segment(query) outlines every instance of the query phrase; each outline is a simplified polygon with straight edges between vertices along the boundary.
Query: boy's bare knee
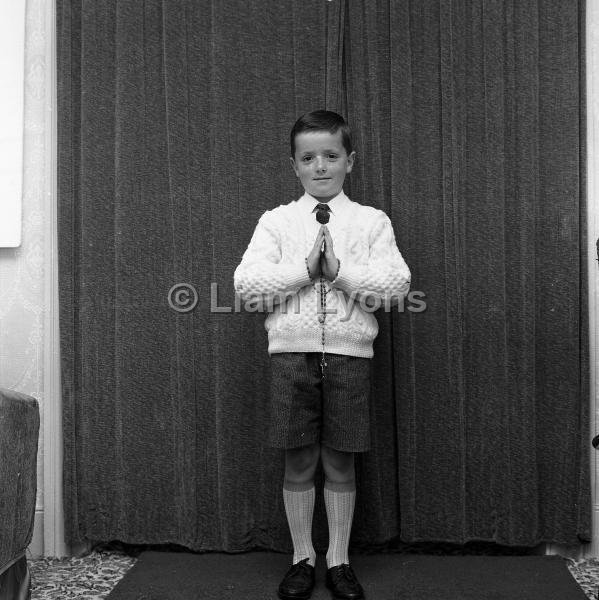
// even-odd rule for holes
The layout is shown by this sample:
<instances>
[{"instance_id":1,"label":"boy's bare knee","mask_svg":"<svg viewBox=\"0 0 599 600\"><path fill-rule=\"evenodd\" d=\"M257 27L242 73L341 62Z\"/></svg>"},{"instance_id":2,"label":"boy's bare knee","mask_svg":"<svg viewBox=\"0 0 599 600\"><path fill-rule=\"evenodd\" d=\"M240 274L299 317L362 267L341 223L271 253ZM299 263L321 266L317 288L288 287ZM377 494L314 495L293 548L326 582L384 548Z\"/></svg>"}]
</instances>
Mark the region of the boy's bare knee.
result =
<instances>
[{"instance_id":1,"label":"boy's bare knee","mask_svg":"<svg viewBox=\"0 0 599 600\"><path fill-rule=\"evenodd\" d=\"M354 454L350 452L339 451L323 445L321 451L323 469L328 480L337 483L347 483L354 480L355 476L354 463Z\"/></svg>"},{"instance_id":2,"label":"boy's bare knee","mask_svg":"<svg viewBox=\"0 0 599 600\"><path fill-rule=\"evenodd\" d=\"M303 483L313 480L320 453L320 449L319 444L311 444L311 445L285 450L285 479L292 483Z\"/></svg>"}]
</instances>

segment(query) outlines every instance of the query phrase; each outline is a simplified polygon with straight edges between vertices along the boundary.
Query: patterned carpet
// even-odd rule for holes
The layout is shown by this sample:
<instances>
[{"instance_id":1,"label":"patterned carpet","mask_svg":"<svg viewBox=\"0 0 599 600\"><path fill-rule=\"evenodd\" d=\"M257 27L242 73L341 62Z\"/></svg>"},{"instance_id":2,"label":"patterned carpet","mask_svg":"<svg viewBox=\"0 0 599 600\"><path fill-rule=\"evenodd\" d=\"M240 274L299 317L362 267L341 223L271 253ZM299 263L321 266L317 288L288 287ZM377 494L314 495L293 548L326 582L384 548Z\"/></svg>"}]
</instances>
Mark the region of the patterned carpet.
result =
<instances>
[{"instance_id":1,"label":"patterned carpet","mask_svg":"<svg viewBox=\"0 0 599 600\"><path fill-rule=\"evenodd\" d=\"M589 559L587 560L575 561L569 560L568 563L569 570L590 600L599 600L599 596L597 592L599 584L599 559Z\"/></svg>"},{"instance_id":2,"label":"patterned carpet","mask_svg":"<svg viewBox=\"0 0 599 600\"><path fill-rule=\"evenodd\" d=\"M29 561L32 583L32 591L31 600L65 600L69 599L86 600L100 600L106 597L111 590L127 571L135 563L136 559L121 553L113 552L101 552L95 551L88 555L80 558L43 558Z\"/></svg>"},{"instance_id":3,"label":"patterned carpet","mask_svg":"<svg viewBox=\"0 0 599 600\"><path fill-rule=\"evenodd\" d=\"M29 561L32 579L32 593L31 600L99 600L104 599L126 572L135 563L136 558L117 551L100 551L96 550L81 558L60 559L46 558ZM598 600L597 589L599 582L599 559L577 561L568 561L569 569L590 600Z\"/></svg>"}]
</instances>

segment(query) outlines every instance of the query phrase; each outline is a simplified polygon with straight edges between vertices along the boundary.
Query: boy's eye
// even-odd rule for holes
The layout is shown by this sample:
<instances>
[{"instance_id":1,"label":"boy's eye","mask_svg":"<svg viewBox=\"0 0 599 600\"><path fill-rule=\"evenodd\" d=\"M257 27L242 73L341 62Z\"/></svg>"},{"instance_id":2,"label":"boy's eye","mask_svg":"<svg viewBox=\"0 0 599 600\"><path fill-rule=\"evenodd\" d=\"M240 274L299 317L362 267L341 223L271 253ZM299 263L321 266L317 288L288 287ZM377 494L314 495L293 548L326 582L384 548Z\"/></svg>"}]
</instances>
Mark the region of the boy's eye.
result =
<instances>
[{"instance_id":1,"label":"boy's eye","mask_svg":"<svg viewBox=\"0 0 599 600\"><path fill-rule=\"evenodd\" d=\"M307 155L302 158L302 160L305 162L309 162L312 158L312 156L311 155Z\"/></svg>"},{"instance_id":2,"label":"boy's eye","mask_svg":"<svg viewBox=\"0 0 599 600\"><path fill-rule=\"evenodd\" d=\"M329 154L329 158L332 159L337 159L338 157L338 155L334 154Z\"/></svg>"}]
</instances>

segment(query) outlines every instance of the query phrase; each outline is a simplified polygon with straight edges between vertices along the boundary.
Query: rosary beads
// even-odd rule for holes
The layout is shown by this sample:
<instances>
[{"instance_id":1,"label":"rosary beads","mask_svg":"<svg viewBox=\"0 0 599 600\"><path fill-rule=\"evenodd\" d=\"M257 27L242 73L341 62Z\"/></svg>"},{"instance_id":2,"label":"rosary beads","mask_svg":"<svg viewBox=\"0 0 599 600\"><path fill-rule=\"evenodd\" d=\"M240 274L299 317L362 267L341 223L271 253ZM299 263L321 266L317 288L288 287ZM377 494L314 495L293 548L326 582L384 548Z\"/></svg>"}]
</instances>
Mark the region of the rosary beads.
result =
<instances>
[{"instance_id":1,"label":"rosary beads","mask_svg":"<svg viewBox=\"0 0 599 600\"><path fill-rule=\"evenodd\" d=\"M325 326L327 311L327 294L332 290L328 290L325 283L325 279L321 274L319 278L319 290L316 289L308 264L307 258L305 258L306 269L315 291L319 294L319 309L317 312L318 320L321 326L321 336L322 354L320 364L322 378L324 378L324 371L327 366L325 348ZM339 273L340 267L340 260L337 259L338 264L334 279L336 279Z\"/></svg>"},{"instance_id":2,"label":"rosary beads","mask_svg":"<svg viewBox=\"0 0 599 600\"><path fill-rule=\"evenodd\" d=\"M320 279L320 312L318 315L318 319L321 325L322 337L321 336L322 346L322 355L320 363L322 378L324 379L325 375L324 372L326 365L327 367L325 352L325 332L326 310L326 296L329 292L326 288L324 279L321 274Z\"/></svg>"}]
</instances>

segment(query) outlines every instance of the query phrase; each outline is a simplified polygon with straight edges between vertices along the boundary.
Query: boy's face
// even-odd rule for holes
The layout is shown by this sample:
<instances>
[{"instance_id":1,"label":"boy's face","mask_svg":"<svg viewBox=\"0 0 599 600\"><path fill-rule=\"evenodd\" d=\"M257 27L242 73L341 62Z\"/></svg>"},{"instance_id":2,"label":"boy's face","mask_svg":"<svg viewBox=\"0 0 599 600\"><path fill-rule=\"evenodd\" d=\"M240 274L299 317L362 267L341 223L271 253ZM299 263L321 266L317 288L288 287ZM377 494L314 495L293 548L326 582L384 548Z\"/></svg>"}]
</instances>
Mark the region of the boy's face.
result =
<instances>
[{"instance_id":1,"label":"boy's face","mask_svg":"<svg viewBox=\"0 0 599 600\"><path fill-rule=\"evenodd\" d=\"M311 131L298 134L295 138L295 157L291 158L293 168L305 191L321 202L326 203L341 192L346 175L352 171L355 155L354 151L348 156L342 142L342 135L339 130L335 134L325 131Z\"/></svg>"}]
</instances>

